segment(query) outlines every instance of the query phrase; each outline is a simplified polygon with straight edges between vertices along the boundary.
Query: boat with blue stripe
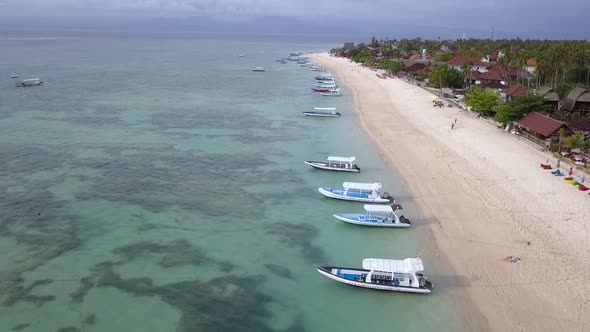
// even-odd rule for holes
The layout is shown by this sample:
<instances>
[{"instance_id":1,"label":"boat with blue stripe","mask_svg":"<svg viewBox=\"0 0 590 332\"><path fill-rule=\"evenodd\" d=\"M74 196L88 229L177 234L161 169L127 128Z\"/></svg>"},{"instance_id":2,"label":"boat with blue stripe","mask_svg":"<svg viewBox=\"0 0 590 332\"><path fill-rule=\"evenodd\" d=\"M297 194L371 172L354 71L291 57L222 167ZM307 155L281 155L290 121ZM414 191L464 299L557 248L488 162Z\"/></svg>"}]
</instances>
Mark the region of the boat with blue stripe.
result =
<instances>
[{"instance_id":1,"label":"boat with blue stripe","mask_svg":"<svg viewBox=\"0 0 590 332\"><path fill-rule=\"evenodd\" d=\"M402 209L401 205L397 204L389 205L375 205L367 204L363 207L367 213L363 214L358 214L344 213L334 214L333 216L337 219L347 223L358 225L380 227L403 228L407 228L411 226L410 220L403 216L399 216L394 212Z\"/></svg>"},{"instance_id":2,"label":"boat with blue stripe","mask_svg":"<svg viewBox=\"0 0 590 332\"><path fill-rule=\"evenodd\" d=\"M325 196L336 199L370 203L390 203L394 202L393 196L386 192L381 192L381 183L365 183L343 182L343 189L336 188L322 187L318 188L318 191Z\"/></svg>"},{"instance_id":3,"label":"boat with blue stripe","mask_svg":"<svg viewBox=\"0 0 590 332\"><path fill-rule=\"evenodd\" d=\"M402 260L395 260L368 258L363 260L363 268L352 268L328 266L316 266L317 271L321 274L333 280L356 287L379 290L426 294L431 293L433 287L431 282L421 273L424 269L421 258L409 258Z\"/></svg>"}]
</instances>

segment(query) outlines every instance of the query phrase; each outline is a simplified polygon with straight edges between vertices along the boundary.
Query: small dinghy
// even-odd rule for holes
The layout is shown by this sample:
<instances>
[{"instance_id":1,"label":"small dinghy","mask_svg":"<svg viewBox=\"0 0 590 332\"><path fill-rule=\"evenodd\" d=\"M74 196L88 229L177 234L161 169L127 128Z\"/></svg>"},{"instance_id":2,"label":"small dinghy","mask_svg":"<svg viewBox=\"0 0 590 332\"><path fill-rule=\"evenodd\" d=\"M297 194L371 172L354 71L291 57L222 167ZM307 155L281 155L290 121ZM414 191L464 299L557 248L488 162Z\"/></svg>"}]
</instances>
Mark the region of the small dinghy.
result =
<instances>
[{"instance_id":1,"label":"small dinghy","mask_svg":"<svg viewBox=\"0 0 590 332\"><path fill-rule=\"evenodd\" d=\"M9 78L13 79L14 78L19 78L19 75L14 73L12 74L11 75L10 73Z\"/></svg>"},{"instance_id":2,"label":"small dinghy","mask_svg":"<svg viewBox=\"0 0 590 332\"><path fill-rule=\"evenodd\" d=\"M394 202L393 196L386 192L381 193L381 183L365 183L343 182L343 189L339 189L323 187L318 188L318 191L325 196L331 198L352 201L371 203L390 203Z\"/></svg>"},{"instance_id":3,"label":"small dinghy","mask_svg":"<svg viewBox=\"0 0 590 332\"><path fill-rule=\"evenodd\" d=\"M265 72L265 68L263 67L256 67L251 70L254 72Z\"/></svg>"},{"instance_id":4,"label":"small dinghy","mask_svg":"<svg viewBox=\"0 0 590 332\"><path fill-rule=\"evenodd\" d=\"M398 217L395 211L402 209L400 204L388 205L373 205L367 204L363 206L367 213L363 214L349 214L345 213L332 215L337 219L347 223L358 225L381 227L406 228L411 226L410 221L402 215Z\"/></svg>"},{"instance_id":5,"label":"small dinghy","mask_svg":"<svg viewBox=\"0 0 590 332\"><path fill-rule=\"evenodd\" d=\"M409 258L402 260L396 260L368 258L363 260L362 265L362 269L358 268L353 268L326 266L316 266L317 271L321 274L333 280L356 287L387 291L405 292L426 294L431 293L433 287L431 282L421 272L425 270L421 258Z\"/></svg>"},{"instance_id":6,"label":"small dinghy","mask_svg":"<svg viewBox=\"0 0 590 332\"><path fill-rule=\"evenodd\" d=\"M352 163L357 159L354 157L344 157L330 156L327 158L327 162L313 161L305 161L305 164L318 169L324 170L346 172L352 172L356 173L360 172L360 168L355 164Z\"/></svg>"},{"instance_id":7,"label":"small dinghy","mask_svg":"<svg viewBox=\"0 0 590 332\"><path fill-rule=\"evenodd\" d=\"M328 111L322 111L318 109L320 108L315 108L314 107L315 111L310 111L304 112L302 113L306 116L321 117L340 117L341 115L338 111L337 113L335 108L332 108Z\"/></svg>"}]
</instances>

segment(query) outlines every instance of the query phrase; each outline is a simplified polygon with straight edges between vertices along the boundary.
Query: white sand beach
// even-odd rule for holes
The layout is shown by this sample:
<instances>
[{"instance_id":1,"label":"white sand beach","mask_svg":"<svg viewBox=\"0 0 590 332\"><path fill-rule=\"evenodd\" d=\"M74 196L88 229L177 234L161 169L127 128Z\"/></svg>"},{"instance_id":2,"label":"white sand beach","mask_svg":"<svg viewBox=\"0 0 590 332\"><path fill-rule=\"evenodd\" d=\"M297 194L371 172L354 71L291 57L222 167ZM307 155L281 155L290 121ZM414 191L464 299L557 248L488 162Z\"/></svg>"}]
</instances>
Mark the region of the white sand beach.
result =
<instances>
[{"instance_id":1,"label":"white sand beach","mask_svg":"<svg viewBox=\"0 0 590 332\"><path fill-rule=\"evenodd\" d=\"M412 199L427 215L415 222L419 231L431 231L441 255L440 265L450 263L455 279L445 291L454 293L480 314L472 316L473 321L466 323L466 329L505 331L578 331L590 328L590 284L587 279L590 275L590 197L539 166L548 156L528 143L479 119L471 113L454 108L433 108L431 93L398 79L380 79L375 72L344 59L330 57L326 54L316 54L311 59L330 69L354 96L360 121L382 150L387 162L399 172L412 190ZM514 263L503 260L508 256L520 257L521 261ZM453 131L450 126L457 118Z\"/></svg>"}]
</instances>

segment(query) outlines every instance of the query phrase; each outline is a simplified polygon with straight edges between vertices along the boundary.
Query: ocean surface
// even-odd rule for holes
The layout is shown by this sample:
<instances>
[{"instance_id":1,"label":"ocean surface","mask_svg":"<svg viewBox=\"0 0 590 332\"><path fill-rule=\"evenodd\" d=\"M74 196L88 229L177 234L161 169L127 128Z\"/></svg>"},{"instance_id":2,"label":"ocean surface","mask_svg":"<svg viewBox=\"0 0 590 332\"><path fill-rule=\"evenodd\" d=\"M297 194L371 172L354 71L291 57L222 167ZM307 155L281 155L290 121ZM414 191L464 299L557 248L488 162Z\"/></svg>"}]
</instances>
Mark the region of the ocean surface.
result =
<instances>
[{"instance_id":1,"label":"ocean surface","mask_svg":"<svg viewBox=\"0 0 590 332\"><path fill-rule=\"evenodd\" d=\"M315 73L293 63L281 64L273 61L296 51L326 50L336 45L271 36L82 34L11 34L0 35L0 331L126 331L209 331L458 331L462 319L460 309L448 304L449 296L444 286L427 296L362 290L334 282L316 272L314 263L358 267L364 257L393 258L415 257L422 249L428 276L437 288L437 278L445 278L427 265L435 255L412 229L373 229L344 224L331 217L336 212L362 212L362 204L324 199L317 191L318 186L338 186L344 181L379 182L404 205L404 183L386 168L378 152L356 121L350 97L333 98L314 95L310 90ZM313 170L302 162L307 159L323 160L329 155L356 155L361 174L336 174ZM314 107L336 107L344 116L336 119L305 118L301 113ZM19 88L8 77L13 72L24 78L42 78L44 86ZM265 66L264 74L250 71L254 66ZM415 215L410 206L402 213L411 219Z\"/></svg>"}]
</instances>

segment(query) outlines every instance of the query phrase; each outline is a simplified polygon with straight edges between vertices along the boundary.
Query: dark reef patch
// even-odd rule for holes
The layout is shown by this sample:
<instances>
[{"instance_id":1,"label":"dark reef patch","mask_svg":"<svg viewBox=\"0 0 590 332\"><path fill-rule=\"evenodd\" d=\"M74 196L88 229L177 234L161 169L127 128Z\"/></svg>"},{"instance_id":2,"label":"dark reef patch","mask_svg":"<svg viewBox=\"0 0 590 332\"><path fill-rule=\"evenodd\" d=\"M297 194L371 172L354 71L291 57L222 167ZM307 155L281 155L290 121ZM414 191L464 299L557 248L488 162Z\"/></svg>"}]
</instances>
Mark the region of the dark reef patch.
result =
<instances>
[{"instance_id":1,"label":"dark reef patch","mask_svg":"<svg viewBox=\"0 0 590 332\"><path fill-rule=\"evenodd\" d=\"M71 326L67 326L69 327L64 327L57 330L56 332L81 332L81 330L79 328Z\"/></svg>"},{"instance_id":2,"label":"dark reef patch","mask_svg":"<svg viewBox=\"0 0 590 332\"><path fill-rule=\"evenodd\" d=\"M124 279L114 272L113 267L119 263L104 262L94 266L92 275L86 278L84 282L95 287L112 287L137 296L157 296L169 304L181 310L182 316L176 328L178 332L209 331L250 331L269 332L273 330L264 323L271 315L266 305L271 301L270 297L259 290L261 283L265 281L264 276L231 276L215 278L207 282L201 282L197 280L173 283L162 286L155 286L150 278L134 278Z\"/></svg>"},{"instance_id":3,"label":"dark reef patch","mask_svg":"<svg viewBox=\"0 0 590 332\"><path fill-rule=\"evenodd\" d=\"M22 324L18 324L11 328L11 331L20 331L30 326L30 323L20 323Z\"/></svg>"},{"instance_id":4,"label":"dark reef patch","mask_svg":"<svg viewBox=\"0 0 590 332\"><path fill-rule=\"evenodd\" d=\"M19 301L23 300L35 303L40 306L46 302L54 299L54 296L42 296L28 295L36 287L50 284L54 281L50 279L44 279L35 281L25 288L21 285L14 285L9 291L7 295L1 305L7 306L11 306ZM22 282L22 279L18 281Z\"/></svg>"},{"instance_id":5,"label":"dark reef patch","mask_svg":"<svg viewBox=\"0 0 590 332\"><path fill-rule=\"evenodd\" d=\"M324 260L324 253L321 248L320 248L312 244L313 239L317 237L319 232L316 227L308 224L280 223L273 223L268 226L267 231L270 234L279 237L288 247L298 247L305 258L311 261L315 262Z\"/></svg>"},{"instance_id":6,"label":"dark reef patch","mask_svg":"<svg viewBox=\"0 0 590 332\"><path fill-rule=\"evenodd\" d=\"M280 277L287 279L293 279L292 273L291 270L286 267L275 264L269 263L263 265L272 273Z\"/></svg>"},{"instance_id":7,"label":"dark reef patch","mask_svg":"<svg viewBox=\"0 0 590 332\"><path fill-rule=\"evenodd\" d=\"M145 241L120 247L113 250L115 253L123 257L128 261L135 260L138 256L146 254L153 255L160 255L162 256L159 262L159 265L165 268L186 265L197 265L208 264L212 262L200 248L195 247L185 240L181 239L169 244L163 244Z\"/></svg>"}]
</instances>

